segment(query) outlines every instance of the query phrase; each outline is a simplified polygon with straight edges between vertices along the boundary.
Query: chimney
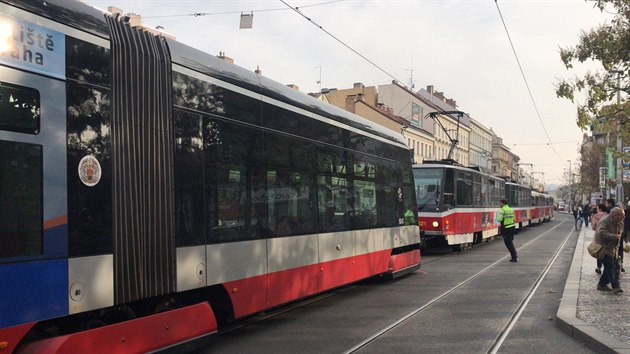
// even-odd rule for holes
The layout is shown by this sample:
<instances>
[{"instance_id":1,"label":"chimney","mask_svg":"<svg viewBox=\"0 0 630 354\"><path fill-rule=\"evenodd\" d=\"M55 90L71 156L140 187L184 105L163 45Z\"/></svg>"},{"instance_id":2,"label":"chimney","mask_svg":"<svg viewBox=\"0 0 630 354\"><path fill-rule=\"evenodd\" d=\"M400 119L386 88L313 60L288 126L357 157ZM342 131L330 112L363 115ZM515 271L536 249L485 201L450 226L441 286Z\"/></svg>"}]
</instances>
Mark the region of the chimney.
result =
<instances>
[{"instance_id":1,"label":"chimney","mask_svg":"<svg viewBox=\"0 0 630 354\"><path fill-rule=\"evenodd\" d=\"M364 85L363 84L359 82L360 83L355 83L353 84L353 88L356 89L361 90L362 93L364 89Z\"/></svg>"},{"instance_id":2,"label":"chimney","mask_svg":"<svg viewBox=\"0 0 630 354\"><path fill-rule=\"evenodd\" d=\"M234 60L231 58L226 56L225 53L225 52L220 51L219 55L217 56L218 58L223 60L229 63L234 64Z\"/></svg>"},{"instance_id":3,"label":"chimney","mask_svg":"<svg viewBox=\"0 0 630 354\"><path fill-rule=\"evenodd\" d=\"M257 64L257 68L254 72L258 75L262 75L262 71L260 70L258 65Z\"/></svg>"},{"instance_id":4,"label":"chimney","mask_svg":"<svg viewBox=\"0 0 630 354\"><path fill-rule=\"evenodd\" d=\"M443 92L435 91L434 96L436 97L442 101L444 101L445 98Z\"/></svg>"},{"instance_id":5,"label":"chimney","mask_svg":"<svg viewBox=\"0 0 630 354\"><path fill-rule=\"evenodd\" d=\"M295 84L288 84L287 86L297 91L299 91L299 86Z\"/></svg>"},{"instance_id":6,"label":"chimney","mask_svg":"<svg viewBox=\"0 0 630 354\"><path fill-rule=\"evenodd\" d=\"M352 113L355 113L355 95L348 95L347 97L346 95L345 106L345 110Z\"/></svg>"},{"instance_id":7,"label":"chimney","mask_svg":"<svg viewBox=\"0 0 630 354\"><path fill-rule=\"evenodd\" d=\"M429 94L433 95L434 93L434 86L432 85L428 85L426 89L427 90Z\"/></svg>"},{"instance_id":8,"label":"chimney","mask_svg":"<svg viewBox=\"0 0 630 354\"><path fill-rule=\"evenodd\" d=\"M456 101L452 99L446 99L446 103L452 107L455 108L457 108Z\"/></svg>"}]
</instances>

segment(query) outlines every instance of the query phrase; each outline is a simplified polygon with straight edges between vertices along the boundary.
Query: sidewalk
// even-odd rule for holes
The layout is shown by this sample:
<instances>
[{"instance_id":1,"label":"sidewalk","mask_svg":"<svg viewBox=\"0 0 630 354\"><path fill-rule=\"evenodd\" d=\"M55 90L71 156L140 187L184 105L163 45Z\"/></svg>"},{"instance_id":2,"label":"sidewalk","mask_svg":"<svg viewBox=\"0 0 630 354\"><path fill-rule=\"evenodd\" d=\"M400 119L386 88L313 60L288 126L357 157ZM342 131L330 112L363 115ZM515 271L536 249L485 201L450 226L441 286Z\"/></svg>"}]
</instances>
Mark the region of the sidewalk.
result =
<instances>
[{"instance_id":1,"label":"sidewalk","mask_svg":"<svg viewBox=\"0 0 630 354\"><path fill-rule=\"evenodd\" d=\"M617 295L596 290L599 274L595 273L596 260L588 254L586 248L593 238L594 231L587 227L582 227L577 243L571 266L560 305L557 314L556 325L577 340L600 353L619 353L630 354L630 277L629 273L621 273L621 286L625 293ZM630 255L626 253L626 268L630 273Z\"/></svg>"}]
</instances>

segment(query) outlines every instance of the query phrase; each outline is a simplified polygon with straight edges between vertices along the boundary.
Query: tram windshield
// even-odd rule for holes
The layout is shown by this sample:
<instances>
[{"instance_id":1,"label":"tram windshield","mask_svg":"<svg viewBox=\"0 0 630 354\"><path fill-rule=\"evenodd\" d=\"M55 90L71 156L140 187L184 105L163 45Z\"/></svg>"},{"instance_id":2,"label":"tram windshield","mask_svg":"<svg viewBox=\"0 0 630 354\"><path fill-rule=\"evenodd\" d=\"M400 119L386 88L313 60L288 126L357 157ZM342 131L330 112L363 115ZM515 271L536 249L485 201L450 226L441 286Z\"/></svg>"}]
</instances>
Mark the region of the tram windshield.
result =
<instances>
[{"instance_id":1,"label":"tram windshield","mask_svg":"<svg viewBox=\"0 0 630 354\"><path fill-rule=\"evenodd\" d=\"M425 208L429 207L438 207L441 195L443 174L444 169L432 168L417 168L413 170L417 204L420 211Z\"/></svg>"}]
</instances>

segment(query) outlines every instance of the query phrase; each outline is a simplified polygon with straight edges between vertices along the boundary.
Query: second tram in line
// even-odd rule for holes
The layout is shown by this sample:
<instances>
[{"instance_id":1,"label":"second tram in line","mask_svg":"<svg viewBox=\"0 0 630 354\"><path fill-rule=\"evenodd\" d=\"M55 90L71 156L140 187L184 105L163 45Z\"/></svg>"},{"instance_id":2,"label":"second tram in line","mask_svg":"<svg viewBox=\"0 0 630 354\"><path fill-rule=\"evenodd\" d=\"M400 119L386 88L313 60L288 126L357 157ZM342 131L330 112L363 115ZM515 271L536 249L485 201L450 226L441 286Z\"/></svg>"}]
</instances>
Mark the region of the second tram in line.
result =
<instances>
[{"instance_id":1,"label":"second tram in line","mask_svg":"<svg viewBox=\"0 0 630 354\"><path fill-rule=\"evenodd\" d=\"M496 219L501 199L506 199L514 210L516 227L520 228L552 219L554 202L551 196L533 191L528 187L508 181L502 178L483 173L477 169L461 166L445 161L429 161L413 167L418 209L418 221L423 234L423 247L440 247L449 246L456 250L484 241L499 234L500 226Z\"/></svg>"}]
</instances>

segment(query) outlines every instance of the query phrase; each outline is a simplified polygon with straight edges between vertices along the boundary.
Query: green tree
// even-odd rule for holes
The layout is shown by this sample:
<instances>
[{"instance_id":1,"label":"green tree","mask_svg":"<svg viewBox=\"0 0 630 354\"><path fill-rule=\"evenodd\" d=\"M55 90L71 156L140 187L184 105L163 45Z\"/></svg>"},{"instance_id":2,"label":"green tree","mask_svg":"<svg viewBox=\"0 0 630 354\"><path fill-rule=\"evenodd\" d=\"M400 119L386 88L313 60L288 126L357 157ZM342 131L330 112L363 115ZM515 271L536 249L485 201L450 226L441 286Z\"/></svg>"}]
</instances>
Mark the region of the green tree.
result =
<instances>
[{"instance_id":1,"label":"green tree","mask_svg":"<svg viewBox=\"0 0 630 354\"><path fill-rule=\"evenodd\" d=\"M605 127L609 127L612 121L621 123L622 135L627 136L630 107L622 96L621 102L617 104L617 92L630 93L630 2L626 0L596 0L594 8L614 14L610 23L605 23L587 32L582 31L577 46L560 48L560 56L567 69L571 70L576 62L583 63L590 60L601 63L604 71L590 72L581 77L560 80L556 89L556 96L574 101L577 92L585 93L586 101L578 105L577 120L577 125L584 130L590 127L601 130Z\"/></svg>"}]
</instances>

